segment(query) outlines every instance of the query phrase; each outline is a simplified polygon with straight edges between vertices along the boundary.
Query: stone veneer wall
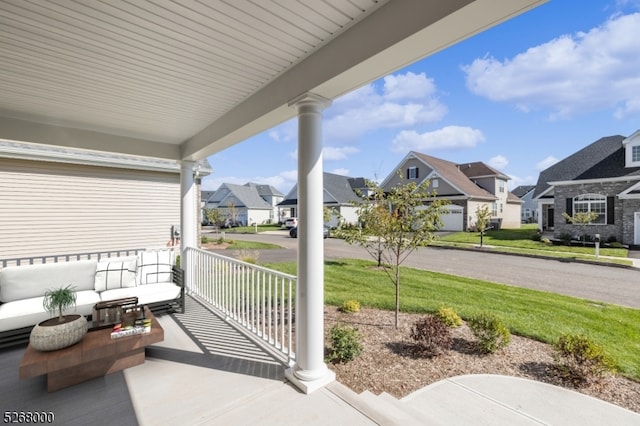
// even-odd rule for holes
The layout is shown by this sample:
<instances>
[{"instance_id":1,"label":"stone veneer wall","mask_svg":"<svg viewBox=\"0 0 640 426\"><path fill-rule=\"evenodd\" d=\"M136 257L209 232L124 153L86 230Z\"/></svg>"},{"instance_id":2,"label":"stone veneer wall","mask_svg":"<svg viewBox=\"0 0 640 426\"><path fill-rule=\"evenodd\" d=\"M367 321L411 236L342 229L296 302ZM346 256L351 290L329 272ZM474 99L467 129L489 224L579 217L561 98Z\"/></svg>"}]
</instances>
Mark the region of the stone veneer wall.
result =
<instances>
[{"instance_id":1,"label":"stone veneer wall","mask_svg":"<svg viewBox=\"0 0 640 426\"><path fill-rule=\"evenodd\" d=\"M614 224L609 225L605 224L588 225L586 230L587 234L592 236L598 232L601 236L601 241L606 241L611 237L624 244L634 244L634 213L640 210L640 200L627 200L619 199L616 195L630 187L630 182L603 182L577 185L556 186L554 190L555 198L554 227L554 236L558 237L563 234L580 235L580 228L567 222L562 215L566 208L566 199L582 194L591 193L614 197Z\"/></svg>"}]
</instances>

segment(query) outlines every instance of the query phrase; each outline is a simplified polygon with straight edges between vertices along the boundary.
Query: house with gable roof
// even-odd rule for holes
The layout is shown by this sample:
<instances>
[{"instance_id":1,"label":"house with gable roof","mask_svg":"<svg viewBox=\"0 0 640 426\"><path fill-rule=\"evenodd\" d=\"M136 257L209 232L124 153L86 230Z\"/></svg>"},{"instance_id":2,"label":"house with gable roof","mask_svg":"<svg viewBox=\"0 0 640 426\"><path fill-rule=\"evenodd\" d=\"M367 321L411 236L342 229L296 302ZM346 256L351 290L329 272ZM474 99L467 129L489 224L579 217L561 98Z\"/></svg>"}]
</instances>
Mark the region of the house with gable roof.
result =
<instances>
[{"instance_id":1,"label":"house with gable roof","mask_svg":"<svg viewBox=\"0 0 640 426\"><path fill-rule=\"evenodd\" d=\"M507 189L509 177L501 172L481 162L458 164L411 150L403 159L390 175L381 183L380 187L385 190L409 181L414 181L419 184L426 180L429 184L428 189L436 192L436 198L447 200L451 203L446 207L447 211L441 218L443 222L442 230L454 231L471 230L475 225L475 213L477 208L485 205L490 208L493 225L509 228L520 228L522 201Z\"/></svg>"},{"instance_id":2,"label":"house with gable roof","mask_svg":"<svg viewBox=\"0 0 640 426\"><path fill-rule=\"evenodd\" d=\"M523 204L521 210L521 221L524 223L537 223L538 219L538 208L537 203L533 199L533 195L536 185L521 185L512 190L512 193L522 200Z\"/></svg>"},{"instance_id":3,"label":"house with gable roof","mask_svg":"<svg viewBox=\"0 0 640 426\"><path fill-rule=\"evenodd\" d=\"M208 196L205 201L203 193L204 208L215 209L220 210L222 217L236 223L242 225L278 223L278 211L277 204L282 200L283 196L277 189L269 185L258 184L249 182L243 185L224 183L215 191Z\"/></svg>"},{"instance_id":4,"label":"house with gable roof","mask_svg":"<svg viewBox=\"0 0 640 426\"><path fill-rule=\"evenodd\" d=\"M325 172L323 174L323 205L329 209L332 217L326 225L333 227L337 227L339 219L344 223L356 223L358 219L356 209L353 203L360 199L359 193L367 193L366 181L363 177L353 178L336 174ZM279 205L282 210L287 210L287 214L291 217L297 217L298 199L298 194L297 185L294 186Z\"/></svg>"},{"instance_id":5,"label":"house with gable roof","mask_svg":"<svg viewBox=\"0 0 640 426\"><path fill-rule=\"evenodd\" d=\"M574 236L580 232L575 225L567 222L563 216L565 212L571 216L578 212L594 211L599 215L589 226L588 234L592 236L599 234L602 241L616 241L626 244L640 245L640 129L628 137L618 135L601 138L550 167L540 173L533 197L538 201L540 214L538 222L540 229L553 232L556 237L566 234Z\"/></svg>"}]
</instances>

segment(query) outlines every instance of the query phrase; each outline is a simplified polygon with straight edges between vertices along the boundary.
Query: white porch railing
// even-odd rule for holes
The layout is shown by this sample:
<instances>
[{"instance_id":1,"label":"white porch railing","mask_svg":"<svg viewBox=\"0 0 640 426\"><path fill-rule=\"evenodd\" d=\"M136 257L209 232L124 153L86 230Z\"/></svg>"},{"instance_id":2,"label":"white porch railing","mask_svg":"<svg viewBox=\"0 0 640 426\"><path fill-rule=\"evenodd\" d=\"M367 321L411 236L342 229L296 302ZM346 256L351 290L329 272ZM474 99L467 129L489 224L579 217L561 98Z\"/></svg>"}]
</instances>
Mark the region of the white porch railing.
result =
<instances>
[{"instance_id":1,"label":"white porch railing","mask_svg":"<svg viewBox=\"0 0 640 426\"><path fill-rule=\"evenodd\" d=\"M198 297L208 303L231 321L265 344L291 365L295 360L294 345L294 323L295 319L294 302L297 277L199 249L188 247L185 253L187 262L181 262L185 272L186 289L187 293Z\"/></svg>"}]
</instances>

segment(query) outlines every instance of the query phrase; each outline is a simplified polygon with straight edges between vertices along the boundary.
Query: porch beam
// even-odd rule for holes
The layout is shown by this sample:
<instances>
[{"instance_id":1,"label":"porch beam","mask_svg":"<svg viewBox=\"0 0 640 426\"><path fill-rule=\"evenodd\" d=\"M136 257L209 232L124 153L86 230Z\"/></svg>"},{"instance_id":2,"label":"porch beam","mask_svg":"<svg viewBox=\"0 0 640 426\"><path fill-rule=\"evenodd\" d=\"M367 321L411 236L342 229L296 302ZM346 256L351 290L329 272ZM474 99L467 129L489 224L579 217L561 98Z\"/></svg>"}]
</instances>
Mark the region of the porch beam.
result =
<instances>
[{"instance_id":1,"label":"porch beam","mask_svg":"<svg viewBox=\"0 0 640 426\"><path fill-rule=\"evenodd\" d=\"M335 380L335 374L324 364L324 241L322 232L323 220L323 176L322 153L322 110L331 104L329 100L317 95L307 93L291 101L289 105L297 108L298 118L298 284L296 292L296 362L286 373L286 377L305 393L310 393Z\"/></svg>"}]
</instances>

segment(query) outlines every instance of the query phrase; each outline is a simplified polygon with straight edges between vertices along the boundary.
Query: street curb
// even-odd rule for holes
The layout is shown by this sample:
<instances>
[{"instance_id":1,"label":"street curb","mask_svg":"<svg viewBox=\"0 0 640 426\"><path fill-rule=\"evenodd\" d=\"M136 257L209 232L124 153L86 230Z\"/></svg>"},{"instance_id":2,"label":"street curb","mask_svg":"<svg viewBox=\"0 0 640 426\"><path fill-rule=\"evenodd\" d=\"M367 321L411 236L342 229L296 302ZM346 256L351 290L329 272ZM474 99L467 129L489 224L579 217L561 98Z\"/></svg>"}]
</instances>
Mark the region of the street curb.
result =
<instances>
[{"instance_id":1,"label":"street curb","mask_svg":"<svg viewBox=\"0 0 640 426\"><path fill-rule=\"evenodd\" d=\"M590 261L580 259L566 258L561 258L557 257L533 254L528 254L494 251L492 249L471 247L459 247L435 245L430 245L427 247L435 248L439 248L451 250L459 250L495 254L522 257L536 258L548 260L554 260L565 263L577 263L600 266L614 267L626 269L639 269L632 265L624 265L610 262Z\"/></svg>"}]
</instances>

